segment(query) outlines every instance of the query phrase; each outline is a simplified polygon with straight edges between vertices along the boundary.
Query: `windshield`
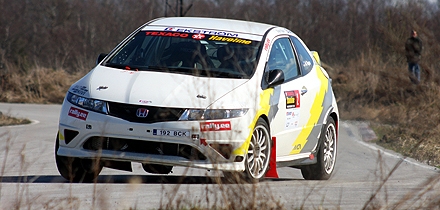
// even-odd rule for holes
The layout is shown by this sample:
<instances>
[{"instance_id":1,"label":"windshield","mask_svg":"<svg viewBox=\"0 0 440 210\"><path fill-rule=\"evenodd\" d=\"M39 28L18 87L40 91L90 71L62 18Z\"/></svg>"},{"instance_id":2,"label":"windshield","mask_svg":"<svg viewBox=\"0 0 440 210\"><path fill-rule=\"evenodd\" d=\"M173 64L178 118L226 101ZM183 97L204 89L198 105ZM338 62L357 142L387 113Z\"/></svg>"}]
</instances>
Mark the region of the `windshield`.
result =
<instances>
[{"instance_id":1,"label":"windshield","mask_svg":"<svg viewBox=\"0 0 440 210\"><path fill-rule=\"evenodd\" d=\"M140 71L160 71L198 76L228 78L233 78L248 79L253 75L257 61L256 60L260 42L241 38L202 34L159 31L140 31L124 46L117 51L104 65L109 67Z\"/></svg>"}]
</instances>

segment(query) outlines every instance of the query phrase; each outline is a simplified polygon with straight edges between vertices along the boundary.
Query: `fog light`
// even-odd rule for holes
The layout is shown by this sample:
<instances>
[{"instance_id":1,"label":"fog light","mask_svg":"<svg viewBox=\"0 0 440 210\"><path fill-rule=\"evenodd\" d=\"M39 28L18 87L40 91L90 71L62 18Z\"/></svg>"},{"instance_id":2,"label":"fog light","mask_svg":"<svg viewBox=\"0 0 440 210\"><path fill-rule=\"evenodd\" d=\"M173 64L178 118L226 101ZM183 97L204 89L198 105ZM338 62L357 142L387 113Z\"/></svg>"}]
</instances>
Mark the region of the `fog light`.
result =
<instances>
[{"instance_id":1,"label":"fog light","mask_svg":"<svg viewBox=\"0 0 440 210\"><path fill-rule=\"evenodd\" d=\"M236 156L235 160L233 161L236 162L242 162L244 158L243 156Z\"/></svg>"},{"instance_id":2,"label":"fog light","mask_svg":"<svg viewBox=\"0 0 440 210\"><path fill-rule=\"evenodd\" d=\"M77 131L66 129L64 131L65 143L68 144L80 133Z\"/></svg>"}]
</instances>

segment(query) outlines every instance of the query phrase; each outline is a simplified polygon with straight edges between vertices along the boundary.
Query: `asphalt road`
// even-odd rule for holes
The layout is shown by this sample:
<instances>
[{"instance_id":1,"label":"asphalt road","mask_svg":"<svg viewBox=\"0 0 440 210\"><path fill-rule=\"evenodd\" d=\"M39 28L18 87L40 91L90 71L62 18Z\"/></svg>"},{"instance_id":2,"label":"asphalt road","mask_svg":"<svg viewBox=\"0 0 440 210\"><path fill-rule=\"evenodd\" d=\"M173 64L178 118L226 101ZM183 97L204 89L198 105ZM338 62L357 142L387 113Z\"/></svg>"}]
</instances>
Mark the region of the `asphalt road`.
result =
<instances>
[{"instance_id":1,"label":"asphalt road","mask_svg":"<svg viewBox=\"0 0 440 210\"><path fill-rule=\"evenodd\" d=\"M59 175L54 160L54 148L60 105L12 104L0 103L0 111L11 116L31 119L34 123L27 125L0 127L0 209L151 209L188 206L223 207L249 207L248 203L259 205L258 210L276 206L288 209L362 209L367 206L376 209L440 209L439 203L433 207L428 206L440 198L440 170L400 156L392 152L383 150L371 143L364 141L368 137L364 124L352 122L341 122L336 170L331 180L325 181L309 181L303 180L299 170L291 168L278 168L280 179L268 179L256 185L215 184L209 177L222 177L220 172L181 168L175 168L172 174L164 176L151 175L143 171L140 164L133 164L134 169L132 173L104 168L96 183L82 184L70 184Z\"/></svg>"}]
</instances>

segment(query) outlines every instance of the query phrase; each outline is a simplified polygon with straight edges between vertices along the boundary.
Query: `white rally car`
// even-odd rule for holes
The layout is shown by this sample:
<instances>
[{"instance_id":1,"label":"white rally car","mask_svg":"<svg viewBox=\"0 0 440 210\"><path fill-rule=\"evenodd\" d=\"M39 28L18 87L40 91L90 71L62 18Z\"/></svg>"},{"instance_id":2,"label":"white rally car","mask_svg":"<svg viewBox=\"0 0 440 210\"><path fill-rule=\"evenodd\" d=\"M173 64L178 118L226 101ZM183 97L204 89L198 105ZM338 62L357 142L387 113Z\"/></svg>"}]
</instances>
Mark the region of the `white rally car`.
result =
<instances>
[{"instance_id":1,"label":"white rally car","mask_svg":"<svg viewBox=\"0 0 440 210\"><path fill-rule=\"evenodd\" d=\"M178 17L155 19L141 26L127 37L108 54L101 54L98 58L96 67L70 87L63 102L55 148L55 158L59 172L65 178L73 182L93 181L104 167L131 171L131 162L139 162L148 173L169 174L174 166L181 166L223 171L225 175L240 174L249 180L259 180L265 177L277 177L277 167L288 166L300 169L305 179L329 179L334 169L336 158L339 115L329 76L321 65L318 54L309 50L299 37L288 29L272 25L245 21L208 18Z\"/></svg>"}]
</instances>

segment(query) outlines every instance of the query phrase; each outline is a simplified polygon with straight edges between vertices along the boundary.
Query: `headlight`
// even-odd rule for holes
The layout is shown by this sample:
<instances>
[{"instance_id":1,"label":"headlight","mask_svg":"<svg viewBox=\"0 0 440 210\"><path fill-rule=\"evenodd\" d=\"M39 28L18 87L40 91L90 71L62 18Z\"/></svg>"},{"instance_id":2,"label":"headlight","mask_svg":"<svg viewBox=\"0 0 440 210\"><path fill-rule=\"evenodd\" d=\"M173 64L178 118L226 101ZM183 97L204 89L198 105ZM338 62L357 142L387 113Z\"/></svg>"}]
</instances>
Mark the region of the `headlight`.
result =
<instances>
[{"instance_id":1,"label":"headlight","mask_svg":"<svg viewBox=\"0 0 440 210\"><path fill-rule=\"evenodd\" d=\"M210 120L223 119L234 118L243 116L247 113L248 109L208 109L204 110L200 109L186 109L179 119L181 121L203 120Z\"/></svg>"},{"instance_id":2,"label":"headlight","mask_svg":"<svg viewBox=\"0 0 440 210\"><path fill-rule=\"evenodd\" d=\"M92 99L76 95L69 92L67 94L67 100L71 103L75 105L83 108L89 110L106 114L108 114L107 107L107 102L99 100Z\"/></svg>"}]
</instances>

